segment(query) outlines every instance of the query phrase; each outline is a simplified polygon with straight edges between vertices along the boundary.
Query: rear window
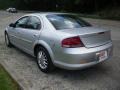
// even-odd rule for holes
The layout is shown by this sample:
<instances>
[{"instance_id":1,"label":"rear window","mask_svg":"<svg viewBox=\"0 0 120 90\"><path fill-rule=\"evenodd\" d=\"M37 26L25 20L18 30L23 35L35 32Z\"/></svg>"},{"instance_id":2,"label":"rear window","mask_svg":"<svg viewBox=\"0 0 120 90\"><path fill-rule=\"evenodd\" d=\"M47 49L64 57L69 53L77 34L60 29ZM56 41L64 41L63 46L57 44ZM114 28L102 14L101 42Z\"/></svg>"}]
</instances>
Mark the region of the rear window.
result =
<instances>
[{"instance_id":1,"label":"rear window","mask_svg":"<svg viewBox=\"0 0 120 90\"><path fill-rule=\"evenodd\" d=\"M81 19L77 16L75 15L61 14L54 14L52 15L47 15L47 17L48 19L57 30L66 29L80 28L83 27L89 27L92 25L87 22Z\"/></svg>"}]
</instances>

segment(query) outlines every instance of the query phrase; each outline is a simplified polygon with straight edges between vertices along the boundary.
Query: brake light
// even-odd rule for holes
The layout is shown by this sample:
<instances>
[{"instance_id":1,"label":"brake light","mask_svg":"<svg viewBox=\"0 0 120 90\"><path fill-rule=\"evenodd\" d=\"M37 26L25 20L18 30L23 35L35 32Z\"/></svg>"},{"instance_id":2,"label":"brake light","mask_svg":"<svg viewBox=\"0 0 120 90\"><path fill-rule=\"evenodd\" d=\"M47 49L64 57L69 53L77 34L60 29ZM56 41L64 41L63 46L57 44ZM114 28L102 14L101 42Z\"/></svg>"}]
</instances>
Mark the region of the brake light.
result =
<instances>
[{"instance_id":1,"label":"brake light","mask_svg":"<svg viewBox=\"0 0 120 90\"><path fill-rule=\"evenodd\" d=\"M67 38L62 41L62 47L69 48L82 47L84 47L84 45L81 40L80 37L76 36L76 37Z\"/></svg>"}]
</instances>

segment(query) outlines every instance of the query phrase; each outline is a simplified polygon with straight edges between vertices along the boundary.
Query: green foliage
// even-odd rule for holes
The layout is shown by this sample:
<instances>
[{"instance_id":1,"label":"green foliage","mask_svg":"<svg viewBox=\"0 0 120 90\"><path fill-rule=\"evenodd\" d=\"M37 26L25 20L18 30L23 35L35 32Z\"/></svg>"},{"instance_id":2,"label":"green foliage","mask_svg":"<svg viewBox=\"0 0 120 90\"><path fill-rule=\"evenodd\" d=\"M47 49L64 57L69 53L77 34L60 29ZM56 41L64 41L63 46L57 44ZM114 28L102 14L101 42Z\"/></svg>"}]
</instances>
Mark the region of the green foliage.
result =
<instances>
[{"instance_id":1,"label":"green foliage","mask_svg":"<svg viewBox=\"0 0 120 90\"><path fill-rule=\"evenodd\" d=\"M75 4L79 4L81 0L75 0Z\"/></svg>"},{"instance_id":2,"label":"green foliage","mask_svg":"<svg viewBox=\"0 0 120 90\"><path fill-rule=\"evenodd\" d=\"M0 90L18 90L18 85L12 80L8 74L3 68L0 64Z\"/></svg>"},{"instance_id":3,"label":"green foliage","mask_svg":"<svg viewBox=\"0 0 120 90\"><path fill-rule=\"evenodd\" d=\"M0 9L5 9L9 7L15 7L16 3L16 0L0 0Z\"/></svg>"},{"instance_id":4,"label":"green foliage","mask_svg":"<svg viewBox=\"0 0 120 90\"><path fill-rule=\"evenodd\" d=\"M14 6L20 9L38 10L44 10L42 11L51 10L57 10L62 11L60 10L72 11L86 13L103 10L105 8L111 6L109 7L113 7L120 6L120 0L0 0L0 8L3 8L7 6Z\"/></svg>"},{"instance_id":5,"label":"green foliage","mask_svg":"<svg viewBox=\"0 0 120 90\"><path fill-rule=\"evenodd\" d=\"M110 9L113 8L120 8L120 0L0 0L0 8L6 8L11 6L15 7L19 9L26 10L32 10L47 11L60 11L75 12L87 14L92 14L97 13L97 15L99 11L99 15L104 16L102 17L106 16L104 14L107 14L107 12L111 13L109 17L112 17L114 12L114 10L112 13ZM119 14L117 14L117 17L119 17ZM118 12L120 11L115 11L115 13ZM105 12L106 9L106 13Z\"/></svg>"}]
</instances>

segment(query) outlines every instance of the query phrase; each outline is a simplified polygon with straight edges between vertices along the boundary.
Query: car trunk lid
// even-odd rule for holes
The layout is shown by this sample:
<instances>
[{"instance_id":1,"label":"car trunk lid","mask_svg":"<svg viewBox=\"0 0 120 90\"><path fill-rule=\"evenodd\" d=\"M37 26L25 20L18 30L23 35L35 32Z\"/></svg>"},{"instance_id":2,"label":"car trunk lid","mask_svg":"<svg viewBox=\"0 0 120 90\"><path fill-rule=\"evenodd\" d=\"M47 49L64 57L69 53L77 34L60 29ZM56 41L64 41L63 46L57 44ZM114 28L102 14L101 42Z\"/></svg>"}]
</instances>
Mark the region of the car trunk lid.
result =
<instances>
[{"instance_id":1,"label":"car trunk lid","mask_svg":"<svg viewBox=\"0 0 120 90\"><path fill-rule=\"evenodd\" d=\"M97 28L89 27L84 27L76 29L72 30L74 29L70 30L71 29L67 30L60 30L63 32L70 33L68 34L73 34L79 36L85 46L85 47L90 48L91 48L103 45L111 41L110 31L108 30L101 29Z\"/></svg>"}]
</instances>

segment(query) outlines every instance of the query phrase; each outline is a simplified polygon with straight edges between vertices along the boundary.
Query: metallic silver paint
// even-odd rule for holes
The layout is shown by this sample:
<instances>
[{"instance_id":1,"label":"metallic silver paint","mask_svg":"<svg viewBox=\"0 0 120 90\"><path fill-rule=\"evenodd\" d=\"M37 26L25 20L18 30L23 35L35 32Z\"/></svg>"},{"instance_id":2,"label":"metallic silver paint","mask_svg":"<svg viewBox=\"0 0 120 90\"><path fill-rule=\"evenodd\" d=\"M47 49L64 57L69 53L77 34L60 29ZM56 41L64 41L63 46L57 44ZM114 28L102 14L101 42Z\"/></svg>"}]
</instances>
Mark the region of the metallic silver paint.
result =
<instances>
[{"instance_id":1,"label":"metallic silver paint","mask_svg":"<svg viewBox=\"0 0 120 90\"><path fill-rule=\"evenodd\" d=\"M96 53L105 50L108 52L108 57L106 60L110 58L112 55L112 43L111 39L110 32L111 31L107 30L91 27L82 27L78 29L70 30L56 30L46 17L46 15L53 14L63 14L61 13L36 13L32 14L29 14L22 17L29 16L35 16L39 18L42 26L40 30L30 30L19 28L6 27L6 32L8 33L11 43L29 54L33 55L31 56L35 56L34 53L34 49L36 45L41 45L45 47L50 55L51 58L54 65L58 67L67 69L72 70L80 69L94 65L101 62L98 60L98 56L96 56ZM61 47L61 41L66 38L73 37L75 36L79 36L84 44L85 46L86 47L69 48L65 48ZM102 37L97 34L101 32L107 32L104 36L104 33ZM84 61L87 63L82 64L80 63ZM103 61L105 61L104 59Z\"/></svg>"}]
</instances>

